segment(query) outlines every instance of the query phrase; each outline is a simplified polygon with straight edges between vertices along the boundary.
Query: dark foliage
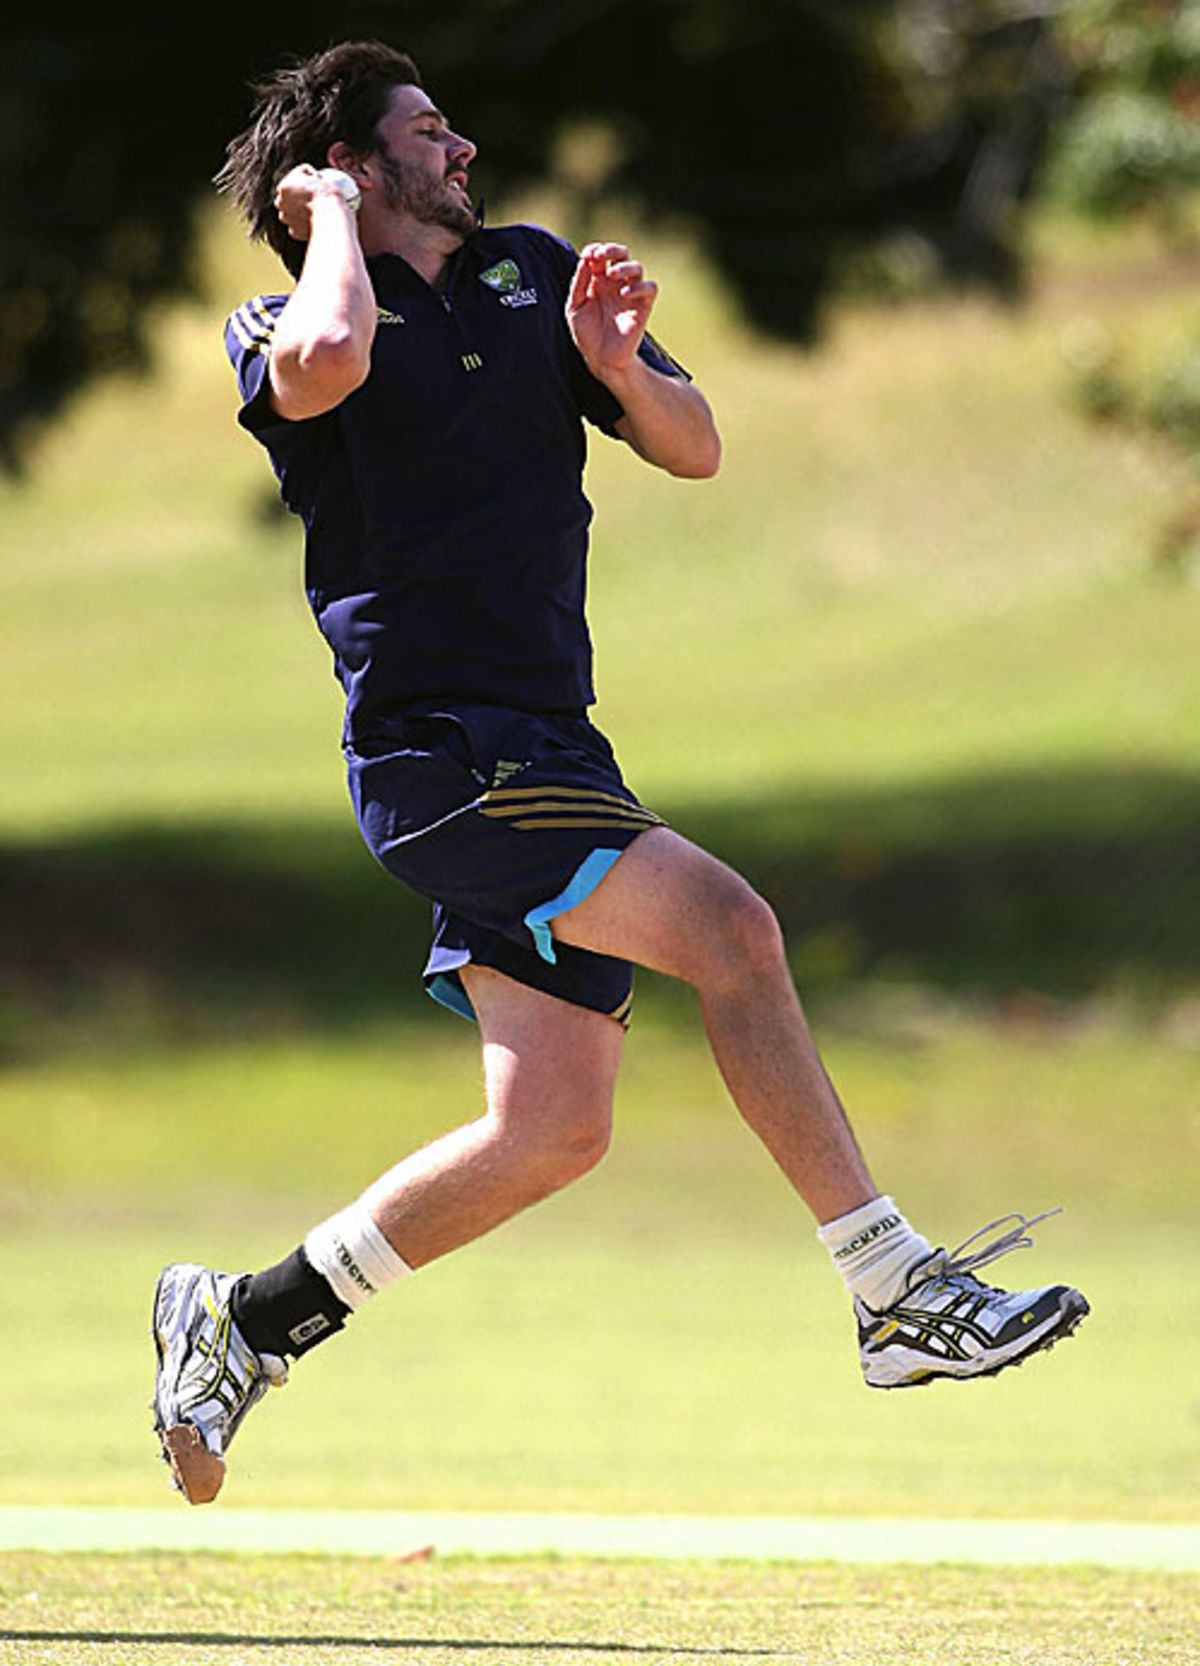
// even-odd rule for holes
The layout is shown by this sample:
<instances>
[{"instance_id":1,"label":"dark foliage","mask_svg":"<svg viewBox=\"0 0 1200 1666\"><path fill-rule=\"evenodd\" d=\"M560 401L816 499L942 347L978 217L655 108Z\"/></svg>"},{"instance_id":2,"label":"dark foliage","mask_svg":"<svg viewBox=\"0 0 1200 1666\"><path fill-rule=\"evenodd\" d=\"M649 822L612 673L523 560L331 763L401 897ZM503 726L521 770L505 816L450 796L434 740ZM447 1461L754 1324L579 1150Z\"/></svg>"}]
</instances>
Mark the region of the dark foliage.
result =
<instances>
[{"instance_id":1,"label":"dark foliage","mask_svg":"<svg viewBox=\"0 0 1200 1666\"><path fill-rule=\"evenodd\" d=\"M599 186L622 193L652 216L684 217L694 225L748 317L762 328L798 340L814 333L821 297L850 254L903 227L920 236L934 268L1006 284L1014 274L1005 221L1029 182L1061 84L1060 61L1031 9L881 0L468 0L452 8L425 0L355 0L334 9L297 0L286 11L190 7L146 13L118 5L91 13L15 11L0 32L0 172L11 208L0 232L0 459L16 467L38 427L96 374L146 364L152 304L191 287L195 212L250 106L249 83L278 64L347 37L378 37L413 52L435 97L484 150L475 176L494 191L544 176L565 130L589 119L613 134L613 168Z\"/></svg>"},{"instance_id":2,"label":"dark foliage","mask_svg":"<svg viewBox=\"0 0 1200 1666\"><path fill-rule=\"evenodd\" d=\"M1166 1021L1174 1010L1186 1015L1200 972L1200 778L1181 771L1131 767L1004 772L925 786L823 795L791 792L728 804L659 804L675 827L732 863L768 897L781 919L805 999L829 1003L864 989L924 989L993 1013L1062 1014L1119 997ZM308 825L292 816L284 823L99 829L36 845L0 844L0 1064L62 1054L64 1048L101 1049L280 1032L315 1034L395 1021L449 1023L419 989L430 924L429 904L387 878L366 853L348 816L344 827ZM639 973L639 1007L694 1023L694 996L682 985Z\"/></svg>"}]
</instances>

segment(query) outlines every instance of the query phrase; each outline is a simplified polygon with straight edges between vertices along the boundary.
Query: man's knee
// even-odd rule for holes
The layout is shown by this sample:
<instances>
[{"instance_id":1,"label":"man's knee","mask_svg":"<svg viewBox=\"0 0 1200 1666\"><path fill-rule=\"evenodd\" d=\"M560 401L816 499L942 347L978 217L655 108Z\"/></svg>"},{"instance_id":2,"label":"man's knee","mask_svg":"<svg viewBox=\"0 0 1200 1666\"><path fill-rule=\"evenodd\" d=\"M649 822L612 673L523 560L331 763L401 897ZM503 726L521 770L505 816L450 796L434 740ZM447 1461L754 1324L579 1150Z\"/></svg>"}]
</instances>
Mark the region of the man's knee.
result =
<instances>
[{"instance_id":1,"label":"man's knee","mask_svg":"<svg viewBox=\"0 0 1200 1666\"><path fill-rule=\"evenodd\" d=\"M518 1095L490 1109L500 1137L517 1146L524 1174L540 1194L546 1195L571 1183L598 1165L607 1152L611 1141L612 1093L588 1089L580 1084L561 1083L551 1099L524 1100Z\"/></svg>"},{"instance_id":2,"label":"man's knee","mask_svg":"<svg viewBox=\"0 0 1200 1666\"><path fill-rule=\"evenodd\" d=\"M610 1126L596 1119L574 1123L557 1123L550 1129L541 1131L538 1138L528 1142L526 1153L527 1178L539 1196L547 1196L573 1183L597 1166L607 1152L610 1139Z\"/></svg>"},{"instance_id":3,"label":"man's knee","mask_svg":"<svg viewBox=\"0 0 1200 1666\"><path fill-rule=\"evenodd\" d=\"M490 969L471 967L468 987L482 1030L487 1116L492 1135L517 1161L531 1191L541 1197L581 1176L601 1161L609 1146L615 1081L624 1035L618 1023L603 1014L574 1006L517 983Z\"/></svg>"},{"instance_id":4,"label":"man's knee","mask_svg":"<svg viewBox=\"0 0 1200 1666\"><path fill-rule=\"evenodd\" d=\"M561 1186L579 1178L597 1166L608 1152L611 1140L611 1114L593 1113L565 1126L551 1145L551 1158Z\"/></svg>"},{"instance_id":5,"label":"man's knee","mask_svg":"<svg viewBox=\"0 0 1200 1666\"><path fill-rule=\"evenodd\" d=\"M782 930L773 908L748 882L734 875L734 882L726 886L713 914L713 926L708 970L711 978L743 980L775 971L783 961L785 954Z\"/></svg>"}]
</instances>

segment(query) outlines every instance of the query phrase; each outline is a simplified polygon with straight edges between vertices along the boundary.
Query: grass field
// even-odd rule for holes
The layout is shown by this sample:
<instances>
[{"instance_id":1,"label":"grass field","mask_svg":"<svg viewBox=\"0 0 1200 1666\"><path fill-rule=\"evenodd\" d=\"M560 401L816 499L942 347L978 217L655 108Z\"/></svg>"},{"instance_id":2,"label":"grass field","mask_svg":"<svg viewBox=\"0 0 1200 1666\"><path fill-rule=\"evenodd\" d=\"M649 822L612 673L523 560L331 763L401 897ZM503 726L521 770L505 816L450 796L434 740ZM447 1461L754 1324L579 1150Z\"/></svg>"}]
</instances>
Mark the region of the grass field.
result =
<instances>
[{"instance_id":1,"label":"grass field","mask_svg":"<svg viewBox=\"0 0 1200 1666\"><path fill-rule=\"evenodd\" d=\"M970 300L839 312L815 356L767 346L745 335L709 277L672 244L654 251L664 286L660 332L715 399L727 444L724 476L700 487L659 480L612 447L596 446L589 476L598 508L593 594L603 720L641 794L749 874L779 908L823 1047L881 1179L925 1230L952 1243L1007 1208L1068 1207L1004 1273L1080 1283L1096 1311L1071 1345L994 1384L873 1396L859 1385L849 1315L801 1212L726 1106L687 997L643 977L609 1160L581 1186L406 1286L305 1364L238 1437L227 1506L515 1509L1196 1520L1200 1467L1195 1268L1200 1157L1200 589L1157 571L1149 554L1180 477L1171 464L1072 414L1064 344L1080 320L1140 339L1163 335L1190 305L1191 274L1160 270L1139 248L1058 242L1038 267L1030 306L1007 314ZM300 594L298 531L272 513L267 466L236 425L217 333L222 312L275 274L216 228L208 300L162 318L162 377L98 390L50 439L30 485L0 487L6 539L0 578L8 673L0 693L0 1219L4 1233L5 1418L0 1423L0 1502L158 1504L166 1495L149 1428L148 1298L160 1263L180 1256L242 1266L285 1253L311 1223L403 1150L477 1107L473 1035L414 991L426 922L359 850L338 780L336 694ZM0 1661L354 1660L393 1650L424 1662L616 1655L866 1661L1174 1662L1195 1658L1195 1582L1129 1575L490 1565L395 1566L66 1557L0 1559Z\"/></svg>"},{"instance_id":2,"label":"grass field","mask_svg":"<svg viewBox=\"0 0 1200 1666\"><path fill-rule=\"evenodd\" d=\"M1195 1581L1079 1570L995 1572L948 1567L921 1571L681 1563L664 1570L643 1564L558 1561L412 1563L295 1558L147 1557L129 1558L28 1556L0 1562L0 1663L53 1662L55 1666L149 1666L168 1661L198 1666L235 1660L242 1666L285 1660L332 1666L396 1659L432 1666L630 1659L656 1666L682 1661L775 1661L807 1666L1026 1666L1190 1666L1200 1614Z\"/></svg>"},{"instance_id":3,"label":"grass field","mask_svg":"<svg viewBox=\"0 0 1200 1666\"><path fill-rule=\"evenodd\" d=\"M1194 1519L1198 1466L1195 1339L1171 1321L1190 1301L1194 1148L1173 1137L1189 1064L1136 1034L984 1037L967 1025L902 1045L830 1033L828 1053L851 1103L861 1106L876 1165L915 1217L955 1240L1010 1205L1068 1204L1012 1272L1078 1279L1097 1309L1076 1341L1025 1371L970 1390L883 1397L859 1385L849 1315L798 1207L724 1105L695 1035L647 1026L631 1040L614 1153L583 1185L417 1279L361 1318L346 1341L312 1356L240 1435L231 1501L249 1506L1038 1515L1180 1520ZM282 1253L335 1196L472 1105L470 1033L416 1032L409 1040L235 1048L74 1070L13 1072L6 1083L9 1135L7 1265L40 1325L12 1343L11 1416L0 1429L4 1501L156 1504L165 1482L148 1428L147 1300L160 1262L174 1255L245 1265ZM353 1129L332 1145L322 1130L331 1103L353 1106ZM215 1194L207 1152L238 1151ZM279 1118L304 1135L298 1147L276 1160ZM80 1380L89 1382L93 1418L72 1416ZM102 1155L109 1183L87 1193L86 1172Z\"/></svg>"}]
</instances>

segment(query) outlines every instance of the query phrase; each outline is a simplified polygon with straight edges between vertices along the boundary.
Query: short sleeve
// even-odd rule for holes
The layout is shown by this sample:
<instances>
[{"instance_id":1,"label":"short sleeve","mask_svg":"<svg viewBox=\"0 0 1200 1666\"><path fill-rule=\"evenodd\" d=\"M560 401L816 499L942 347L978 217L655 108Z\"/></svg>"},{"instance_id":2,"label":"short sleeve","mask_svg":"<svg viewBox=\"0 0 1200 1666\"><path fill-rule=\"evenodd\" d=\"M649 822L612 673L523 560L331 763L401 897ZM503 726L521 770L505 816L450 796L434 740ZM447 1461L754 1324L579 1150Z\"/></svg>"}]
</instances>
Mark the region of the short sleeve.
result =
<instances>
[{"instance_id":1,"label":"short sleeve","mask_svg":"<svg viewBox=\"0 0 1200 1666\"><path fill-rule=\"evenodd\" d=\"M654 337L647 331L644 335L639 350L639 356L652 368L664 375L691 382L693 379L689 371Z\"/></svg>"},{"instance_id":2,"label":"short sleeve","mask_svg":"<svg viewBox=\"0 0 1200 1666\"><path fill-rule=\"evenodd\" d=\"M616 424L624 414L622 406L615 396L591 374L571 340L572 385L578 409L587 420L611 437L617 437ZM690 373L647 331L640 345L638 357L657 373L673 378L691 381ZM578 258L578 252L570 243L553 233L537 228L549 246L561 287L561 296L564 306Z\"/></svg>"},{"instance_id":3,"label":"short sleeve","mask_svg":"<svg viewBox=\"0 0 1200 1666\"><path fill-rule=\"evenodd\" d=\"M268 369L275 324L288 299L287 295L259 295L245 302L230 315L225 325L225 349L236 376L242 401L238 421L250 431L260 436L270 427L286 425L284 420L271 408Z\"/></svg>"},{"instance_id":4,"label":"short sleeve","mask_svg":"<svg viewBox=\"0 0 1200 1666\"><path fill-rule=\"evenodd\" d=\"M592 375L576 350L575 385L576 397L583 415L609 437L618 438L616 424L624 414L624 409L615 395ZM673 378L692 381L690 374L647 331L638 350L638 357L657 373Z\"/></svg>"}]
</instances>

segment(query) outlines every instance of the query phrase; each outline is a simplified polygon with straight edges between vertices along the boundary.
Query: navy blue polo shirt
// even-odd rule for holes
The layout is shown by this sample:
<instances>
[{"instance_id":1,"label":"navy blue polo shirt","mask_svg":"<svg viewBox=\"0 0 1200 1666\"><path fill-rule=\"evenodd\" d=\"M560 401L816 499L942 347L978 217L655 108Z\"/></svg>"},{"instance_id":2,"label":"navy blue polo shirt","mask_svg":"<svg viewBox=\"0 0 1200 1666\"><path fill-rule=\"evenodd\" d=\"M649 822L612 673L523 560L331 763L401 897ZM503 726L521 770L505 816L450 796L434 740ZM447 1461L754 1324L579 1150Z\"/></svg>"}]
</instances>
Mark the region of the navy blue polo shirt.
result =
<instances>
[{"instance_id":1,"label":"navy blue polo shirt","mask_svg":"<svg viewBox=\"0 0 1200 1666\"><path fill-rule=\"evenodd\" d=\"M346 737L357 740L413 701L442 697L544 712L580 712L594 700L591 645L585 615L585 573L591 508L582 488L585 419L611 435L622 412L618 400L588 372L570 336L563 310L578 256L568 243L535 226L481 230L453 255L440 294L398 255L378 255L367 262L377 297L378 319L369 378L335 409L307 421L286 422L270 407L267 365L274 325L287 295L258 296L237 309L226 325L226 345L243 398L239 421L267 447L287 506L306 524L306 592L347 696ZM647 335L640 355L656 372L679 377L687 373Z\"/></svg>"}]
</instances>

